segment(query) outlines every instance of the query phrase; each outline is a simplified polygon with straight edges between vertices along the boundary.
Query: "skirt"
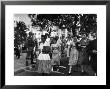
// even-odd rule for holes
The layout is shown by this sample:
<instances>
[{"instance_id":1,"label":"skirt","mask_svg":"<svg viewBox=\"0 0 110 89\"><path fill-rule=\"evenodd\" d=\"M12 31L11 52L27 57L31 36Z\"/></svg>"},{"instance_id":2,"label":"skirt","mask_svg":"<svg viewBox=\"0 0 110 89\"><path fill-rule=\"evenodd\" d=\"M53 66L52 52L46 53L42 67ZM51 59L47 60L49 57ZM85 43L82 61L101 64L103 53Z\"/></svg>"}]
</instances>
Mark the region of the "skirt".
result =
<instances>
[{"instance_id":1,"label":"skirt","mask_svg":"<svg viewBox=\"0 0 110 89\"><path fill-rule=\"evenodd\" d=\"M51 71L51 62L49 54L44 54L40 53L38 57L38 64L37 62L38 66L38 72L41 73L50 73Z\"/></svg>"},{"instance_id":2,"label":"skirt","mask_svg":"<svg viewBox=\"0 0 110 89\"><path fill-rule=\"evenodd\" d=\"M51 71L51 61L49 60L38 60L38 64L37 62L38 66L38 73L50 73Z\"/></svg>"},{"instance_id":3,"label":"skirt","mask_svg":"<svg viewBox=\"0 0 110 89\"><path fill-rule=\"evenodd\" d=\"M83 56L83 54L80 50L79 52L78 63L76 64L81 65L82 65L82 63L84 59Z\"/></svg>"},{"instance_id":4,"label":"skirt","mask_svg":"<svg viewBox=\"0 0 110 89\"><path fill-rule=\"evenodd\" d=\"M38 60L50 60L50 56L51 55L47 54L40 53L38 57Z\"/></svg>"},{"instance_id":5,"label":"skirt","mask_svg":"<svg viewBox=\"0 0 110 89\"><path fill-rule=\"evenodd\" d=\"M86 54L82 52L80 52L78 62L79 65L89 65L89 56Z\"/></svg>"},{"instance_id":6,"label":"skirt","mask_svg":"<svg viewBox=\"0 0 110 89\"><path fill-rule=\"evenodd\" d=\"M77 63L79 54L77 50L73 48L72 48L70 52L69 65L76 65Z\"/></svg>"},{"instance_id":7,"label":"skirt","mask_svg":"<svg viewBox=\"0 0 110 89\"><path fill-rule=\"evenodd\" d=\"M69 64L67 65L76 65L78 60L77 55L78 54L74 54L73 51L69 54L71 54L69 60Z\"/></svg>"},{"instance_id":8,"label":"skirt","mask_svg":"<svg viewBox=\"0 0 110 89\"><path fill-rule=\"evenodd\" d=\"M61 56L60 52L56 53L53 53L52 56L51 65L60 65L60 62Z\"/></svg>"}]
</instances>

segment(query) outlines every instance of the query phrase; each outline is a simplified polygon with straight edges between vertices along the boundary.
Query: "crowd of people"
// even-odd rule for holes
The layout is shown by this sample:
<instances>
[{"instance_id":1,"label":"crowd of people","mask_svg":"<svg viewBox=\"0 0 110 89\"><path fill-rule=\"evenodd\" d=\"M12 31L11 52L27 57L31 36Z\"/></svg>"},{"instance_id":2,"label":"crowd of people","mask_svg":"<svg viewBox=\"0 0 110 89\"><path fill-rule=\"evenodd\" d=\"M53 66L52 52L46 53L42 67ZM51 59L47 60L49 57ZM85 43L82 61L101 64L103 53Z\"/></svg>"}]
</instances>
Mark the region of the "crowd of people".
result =
<instances>
[{"instance_id":1,"label":"crowd of people","mask_svg":"<svg viewBox=\"0 0 110 89\"><path fill-rule=\"evenodd\" d=\"M88 73L88 75L92 76L96 76L97 74L97 42L96 33L95 36L93 32L93 35L92 33L93 39L89 39L88 35L87 34L83 34L80 36L74 36L68 35L68 37L57 37L59 36L52 37L51 38L49 34L42 35L41 38L41 42L38 42L37 39L34 39L33 41L33 36L32 32L30 32L28 38L27 36L26 47L26 53L27 51L26 60L26 66L30 65L28 61L31 60L31 64L35 64L36 66L36 71L43 74L48 74L52 72L53 71L58 71L60 64L61 60L63 60L62 57L62 55L66 55L65 56L68 60L68 64L69 68L68 75L71 75L73 68L73 71L77 71L75 70L74 70L76 66L80 67L82 73L84 72ZM15 52L16 55L19 59L20 57L19 50L16 49ZM33 59L36 59L36 62L34 63Z\"/></svg>"}]
</instances>

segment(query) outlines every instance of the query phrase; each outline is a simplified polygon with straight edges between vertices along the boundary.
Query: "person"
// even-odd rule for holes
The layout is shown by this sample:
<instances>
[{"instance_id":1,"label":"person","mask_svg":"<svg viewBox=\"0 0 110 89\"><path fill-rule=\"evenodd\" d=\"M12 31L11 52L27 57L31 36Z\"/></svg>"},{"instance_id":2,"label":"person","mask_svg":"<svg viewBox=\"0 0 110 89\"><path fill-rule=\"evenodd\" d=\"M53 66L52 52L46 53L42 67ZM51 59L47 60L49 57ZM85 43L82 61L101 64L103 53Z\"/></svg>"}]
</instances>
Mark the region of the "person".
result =
<instances>
[{"instance_id":1,"label":"person","mask_svg":"<svg viewBox=\"0 0 110 89\"><path fill-rule=\"evenodd\" d=\"M70 56L70 49L71 39L69 38L67 42L67 58L71 57Z\"/></svg>"},{"instance_id":2,"label":"person","mask_svg":"<svg viewBox=\"0 0 110 89\"><path fill-rule=\"evenodd\" d=\"M61 46L62 42L60 38L57 36L57 43L56 43L58 46L59 53L61 56L62 51L61 53Z\"/></svg>"},{"instance_id":3,"label":"person","mask_svg":"<svg viewBox=\"0 0 110 89\"><path fill-rule=\"evenodd\" d=\"M47 38L46 40L46 44L49 45L50 45L50 50L51 48L51 42L52 44L50 36L48 33L45 34ZM49 52L50 59L52 59L52 51Z\"/></svg>"},{"instance_id":4,"label":"person","mask_svg":"<svg viewBox=\"0 0 110 89\"><path fill-rule=\"evenodd\" d=\"M46 41L47 45L50 45L50 39L49 34L46 33L45 35L46 37Z\"/></svg>"},{"instance_id":5,"label":"person","mask_svg":"<svg viewBox=\"0 0 110 89\"><path fill-rule=\"evenodd\" d=\"M14 48L15 54L18 60L20 57L20 53L19 46L17 46Z\"/></svg>"},{"instance_id":6,"label":"person","mask_svg":"<svg viewBox=\"0 0 110 89\"><path fill-rule=\"evenodd\" d=\"M62 55L67 54L66 50L67 51L65 48L66 46L66 41L67 40L63 39L61 41L61 55L64 56Z\"/></svg>"},{"instance_id":7,"label":"person","mask_svg":"<svg viewBox=\"0 0 110 89\"><path fill-rule=\"evenodd\" d=\"M62 43L62 42L60 38L57 36L57 43L60 47Z\"/></svg>"},{"instance_id":8,"label":"person","mask_svg":"<svg viewBox=\"0 0 110 89\"><path fill-rule=\"evenodd\" d=\"M52 49L52 59L51 63L52 67L52 71L55 71L53 70L57 71L58 71L58 70L60 63L61 55L60 48L58 47L60 47L58 43L56 38L54 38L54 44L51 45Z\"/></svg>"},{"instance_id":9,"label":"person","mask_svg":"<svg viewBox=\"0 0 110 89\"><path fill-rule=\"evenodd\" d=\"M34 40L35 47L34 45L34 58L38 59L37 58L38 56L38 42L36 38ZM36 62L38 61L36 59Z\"/></svg>"},{"instance_id":10,"label":"person","mask_svg":"<svg viewBox=\"0 0 110 89\"><path fill-rule=\"evenodd\" d=\"M69 73L70 75L72 71L72 67L73 67L77 64L78 58L78 54L79 54L75 44L74 39L71 44L71 46L70 50L71 48L70 52L69 65L68 63L69 67Z\"/></svg>"},{"instance_id":11,"label":"person","mask_svg":"<svg viewBox=\"0 0 110 89\"><path fill-rule=\"evenodd\" d=\"M90 39L90 41L87 47L87 51L90 59L90 64L94 72L95 77L97 74L97 39L95 37L94 39Z\"/></svg>"},{"instance_id":12,"label":"person","mask_svg":"<svg viewBox=\"0 0 110 89\"><path fill-rule=\"evenodd\" d=\"M79 59L79 61L81 66L81 70L82 74L81 72L82 76L84 74L88 75L92 75L93 73L90 68L89 63L89 57L87 53L87 47L85 45L81 45L81 48L79 56L80 54Z\"/></svg>"},{"instance_id":13,"label":"person","mask_svg":"<svg viewBox=\"0 0 110 89\"><path fill-rule=\"evenodd\" d=\"M33 57L34 59L33 50L35 45L33 39L33 33L31 32L29 32L29 35L26 40L26 46L27 50L26 61L26 66L28 66L28 60L31 60L31 64L33 64Z\"/></svg>"},{"instance_id":14,"label":"person","mask_svg":"<svg viewBox=\"0 0 110 89\"><path fill-rule=\"evenodd\" d=\"M89 40L88 39L86 34L83 34L82 37L79 42L80 42L80 44L84 46L88 45Z\"/></svg>"},{"instance_id":15,"label":"person","mask_svg":"<svg viewBox=\"0 0 110 89\"><path fill-rule=\"evenodd\" d=\"M38 73L42 73L43 75L46 74L46 75L50 73L51 71L51 62L49 54L50 50L50 45L46 43L46 35L42 35L41 38L42 42L40 44L40 48L39 46L40 53L38 57Z\"/></svg>"},{"instance_id":16,"label":"person","mask_svg":"<svg viewBox=\"0 0 110 89\"><path fill-rule=\"evenodd\" d=\"M87 75L91 76L95 74L94 73L91 68L90 65L89 57L88 52L88 46L87 48L88 44L88 40L86 38L83 39L82 37L82 39L79 44L80 44L79 50L79 54L78 65L80 65L81 69L81 75ZM86 39L86 41L84 40Z\"/></svg>"}]
</instances>

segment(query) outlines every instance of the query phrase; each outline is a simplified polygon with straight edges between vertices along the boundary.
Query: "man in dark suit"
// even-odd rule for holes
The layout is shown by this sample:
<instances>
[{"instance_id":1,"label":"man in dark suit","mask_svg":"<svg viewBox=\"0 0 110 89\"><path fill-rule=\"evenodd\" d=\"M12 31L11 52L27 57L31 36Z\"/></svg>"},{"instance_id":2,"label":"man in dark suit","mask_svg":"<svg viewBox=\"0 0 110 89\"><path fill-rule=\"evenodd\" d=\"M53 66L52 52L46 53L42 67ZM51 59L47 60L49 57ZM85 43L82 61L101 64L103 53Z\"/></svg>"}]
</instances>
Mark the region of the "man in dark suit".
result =
<instances>
[{"instance_id":1,"label":"man in dark suit","mask_svg":"<svg viewBox=\"0 0 110 89\"><path fill-rule=\"evenodd\" d=\"M35 44L33 38L33 33L31 31L29 34L29 38L28 36L26 42L27 51L26 62L26 66L28 66L28 60L30 59L31 60L31 64L33 64L33 60L34 56L33 51Z\"/></svg>"},{"instance_id":2,"label":"man in dark suit","mask_svg":"<svg viewBox=\"0 0 110 89\"><path fill-rule=\"evenodd\" d=\"M90 64L92 68L95 73L96 76L97 72L97 39L93 39L95 40L90 41L88 47L87 45L87 49L90 61Z\"/></svg>"}]
</instances>

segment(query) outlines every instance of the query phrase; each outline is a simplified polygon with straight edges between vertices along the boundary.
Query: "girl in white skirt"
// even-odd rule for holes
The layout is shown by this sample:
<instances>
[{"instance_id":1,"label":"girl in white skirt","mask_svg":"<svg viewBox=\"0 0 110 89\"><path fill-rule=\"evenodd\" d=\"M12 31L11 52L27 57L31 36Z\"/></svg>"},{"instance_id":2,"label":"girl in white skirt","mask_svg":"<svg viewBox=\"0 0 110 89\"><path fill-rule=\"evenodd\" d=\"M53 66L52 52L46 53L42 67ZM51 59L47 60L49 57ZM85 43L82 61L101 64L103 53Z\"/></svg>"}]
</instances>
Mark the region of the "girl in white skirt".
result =
<instances>
[{"instance_id":1,"label":"girl in white skirt","mask_svg":"<svg viewBox=\"0 0 110 89\"><path fill-rule=\"evenodd\" d=\"M46 38L45 40L46 36L42 36L42 43L40 44L40 48L39 46L41 52L40 53L38 57L38 72L41 73L45 73L49 74L51 71L51 62L49 54L49 52L47 52L48 51L44 48L48 48L51 46L46 42ZM49 49L47 50L49 51Z\"/></svg>"}]
</instances>

